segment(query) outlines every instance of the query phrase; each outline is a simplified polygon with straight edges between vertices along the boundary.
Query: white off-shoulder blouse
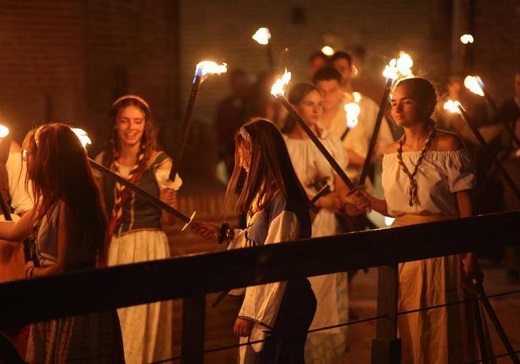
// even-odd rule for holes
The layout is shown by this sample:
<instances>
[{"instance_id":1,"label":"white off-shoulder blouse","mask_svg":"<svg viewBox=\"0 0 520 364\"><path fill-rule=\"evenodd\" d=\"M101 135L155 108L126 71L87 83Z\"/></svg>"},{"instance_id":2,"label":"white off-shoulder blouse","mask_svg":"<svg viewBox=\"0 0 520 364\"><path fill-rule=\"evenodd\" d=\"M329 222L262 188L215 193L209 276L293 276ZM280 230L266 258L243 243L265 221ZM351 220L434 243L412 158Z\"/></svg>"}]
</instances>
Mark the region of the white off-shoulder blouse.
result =
<instances>
[{"instance_id":1,"label":"white off-shoulder blouse","mask_svg":"<svg viewBox=\"0 0 520 364\"><path fill-rule=\"evenodd\" d=\"M442 213L449 218L455 218L459 217L455 193L473 188L476 182L475 169L468 152L464 149L453 151L427 151L415 177L418 186L417 191L418 205L409 206L409 194L410 184L409 179L402 169L398 162L397 153L384 154L382 164L382 184L387 205L389 215L395 217L405 214L430 215ZM413 172L421 151L402 152L403 160L409 171Z\"/></svg>"}]
</instances>

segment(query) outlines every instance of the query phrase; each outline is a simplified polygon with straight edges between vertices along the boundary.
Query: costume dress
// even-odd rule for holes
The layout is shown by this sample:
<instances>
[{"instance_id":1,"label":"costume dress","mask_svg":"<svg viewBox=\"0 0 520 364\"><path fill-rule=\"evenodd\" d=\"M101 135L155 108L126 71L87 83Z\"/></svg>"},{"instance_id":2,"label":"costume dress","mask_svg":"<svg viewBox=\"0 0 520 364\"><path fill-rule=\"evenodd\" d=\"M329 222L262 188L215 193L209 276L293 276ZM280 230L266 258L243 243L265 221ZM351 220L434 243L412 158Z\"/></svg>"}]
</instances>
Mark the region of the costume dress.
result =
<instances>
[{"instance_id":1,"label":"costume dress","mask_svg":"<svg viewBox=\"0 0 520 364\"><path fill-rule=\"evenodd\" d=\"M113 266L169 258L170 250L166 233L162 230L160 222L162 211L138 195L131 193L124 203L121 223L115 227L115 232L111 240L108 253L108 265ZM118 309L118 313L120 318L126 359L127 363L140 363L156 361L171 358L172 354L172 301L162 301L148 304L134 306ZM155 158L151 164L143 173L136 185L159 199L159 181L163 178L167 178L169 171L156 169L163 163L167 161L169 157L161 151ZM110 178L103 178L103 192L107 212L110 217L113 207L114 201L115 181ZM119 173L123 178L128 178L131 167L119 166ZM101 162L102 154L96 159Z\"/></svg>"},{"instance_id":2,"label":"costume dress","mask_svg":"<svg viewBox=\"0 0 520 364\"><path fill-rule=\"evenodd\" d=\"M317 300L317 309L311 326L311 330L337 325L348 322L348 286L346 273L340 271L339 273L308 277ZM330 164L310 139L293 139L285 135L284 137L296 174L311 199L324 184L328 184L333 192L335 172ZM345 353L346 345L347 326L308 333L305 351L305 359L307 364L318 363L340 363ZM312 237L318 237L335 235L339 233L339 225L335 213L322 207L315 216L312 225ZM344 170L348 163L347 158L339 138L328 132L322 132L320 139L324 146Z\"/></svg>"},{"instance_id":3,"label":"costume dress","mask_svg":"<svg viewBox=\"0 0 520 364\"><path fill-rule=\"evenodd\" d=\"M473 188L475 181L474 169L469 154L465 149L455 151L427 151L416 176L418 203L409 207L409 179L400 166L396 153L384 154L383 161L382 183L388 208L389 215L397 218L392 226L397 226L459 218L455 193ZM462 363L474 360L477 352L472 331L472 322L467 305L459 304L425 311L400 315L398 322L399 337L402 341L402 363ZM399 278L398 311L402 312L464 300L462 261L461 255L453 255L403 263L399 265ZM421 151L402 152L402 159L409 170L413 170Z\"/></svg>"},{"instance_id":4,"label":"costume dress","mask_svg":"<svg viewBox=\"0 0 520 364\"><path fill-rule=\"evenodd\" d=\"M109 311L64 318L31 324L26 360L31 363L113 363L124 363L123 349L119 322L116 311ZM54 205L42 219L37 238L37 257L42 267L52 265L57 262L58 245L58 227L60 202ZM96 251L92 245L89 237L86 233L81 241L71 241L69 249L78 252L68 268L69 270L88 269L95 268Z\"/></svg>"},{"instance_id":5,"label":"costume dress","mask_svg":"<svg viewBox=\"0 0 520 364\"><path fill-rule=\"evenodd\" d=\"M245 288L245 296L238 317L250 320L254 322L250 337L240 337L240 344L247 344L240 347L239 354L239 363L304 363L304 347L307 333L316 309L316 301L308 280L304 277L288 281L270 283ZM235 235L227 249L234 249L244 247L253 247L276 243L287 242L310 237L310 222L307 206L300 206L294 201L287 201L283 194L278 194L261 210L248 214L246 230L235 229ZM263 342L253 343L259 340Z\"/></svg>"}]
</instances>

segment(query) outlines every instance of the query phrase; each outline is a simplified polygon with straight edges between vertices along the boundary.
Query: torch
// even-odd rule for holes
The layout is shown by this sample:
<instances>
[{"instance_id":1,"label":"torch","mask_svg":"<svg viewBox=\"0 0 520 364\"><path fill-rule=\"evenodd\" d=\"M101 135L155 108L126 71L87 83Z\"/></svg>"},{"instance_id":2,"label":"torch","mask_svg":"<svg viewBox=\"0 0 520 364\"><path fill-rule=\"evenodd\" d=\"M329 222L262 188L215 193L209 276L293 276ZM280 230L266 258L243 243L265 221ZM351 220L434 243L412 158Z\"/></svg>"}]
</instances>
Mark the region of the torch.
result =
<instances>
[{"instance_id":1,"label":"torch","mask_svg":"<svg viewBox=\"0 0 520 364\"><path fill-rule=\"evenodd\" d=\"M331 166L346 185L352 192L356 187L340 166L314 133L298 114L289 102L284 96L284 86L291 80L291 73L286 71L281 79L278 79L271 88L271 93L286 109L291 117L295 120L308 136L322 154L327 160Z\"/></svg>"},{"instance_id":2,"label":"torch","mask_svg":"<svg viewBox=\"0 0 520 364\"><path fill-rule=\"evenodd\" d=\"M101 173L115 180L129 189L155 206L166 211L185 223L185 224L181 230L183 231L191 224L196 213L195 212L189 217L156 197L127 180L116 173L88 157L91 166ZM89 144L91 144L91 141L87 134L84 130L77 128L71 128L71 129L79 139L84 148Z\"/></svg>"},{"instance_id":3,"label":"torch","mask_svg":"<svg viewBox=\"0 0 520 364\"><path fill-rule=\"evenodd\" d=\"M188 137L191 120L191 116L195 101L202 83L210 74L219 74L227 72L227 66L225 63L218 65L217 63L210 61L203 61L197 64L192 86L191 93L189 98L186 112L184 118L182 130L183 136L178 152L176 156L175 163L170 171L169 178L170 181L174 181L181 162Z\"/></svg>"},{"instance_id":4,"label":"torch","mask_svg":"<svg viewBox=\"0 0 520 364\"><path fill-rule=\"evenodd\" d=\"M463 107L458 101L449 100L443 105L444 109L454 113L458 113L462 118L471 130L474 135L477 139L484 150L489 157L495 164L502 176L508 184L519 200L520 200L520 191L510 176L507 172L503 167L498 159L493 154L484 138L476 126L474 125L469 116Z\"/></svg>"},{"instance_id":5,"label":"torch","mask_svg":"<svg viewBox=\"0 0 520 364\"><path fill-rule=\"evenodd\" d=\"M258 29L252 37L253 41L254 40L261 45L265 45L266 47L266 51L268 62L269 68L273 73L275 68L273 55L271 43L270 44L271 35L269 29L270 28L263 27Z\"/></svg>"},{"instance_id":6,"label":"torch","mask_svg":"<svg viewBox=\"0 0 520 364\"><path fill-rule=\"evenodd\" d=\"M388 100L391 89L395 81L400 78L411 77L413 76L411 69L413 62L412 58L405 52L401 51L398 59L392 59L382 72L386 79L385 89L380 104L378 114L376 118L367 153L359 181L359 185L363 185L368 175L372 157L376 144L379 131L382 121L385 109L388 103Z\"/></svg>"},{"instance_id":7,"label":"torch","mask_svg":"<svg viewBox=\"0 0 520 364\"><path fill-rule=\"evenodd\" d=\"M357 92L353 92L353 102L348 102L350 103L345 104L344 108L346 113L346 129L342 134L340 138L343 141L347 135L350 130L355 127L358 123L358 117L360 113L360 108L359 103L361 99L361 95Z\"/></svg>"},{"instance_id":8,"label":"torch","mask_svg":"<svg viewBox=\"0 0 520 364\"><path fill-rule=\"evenodd\" d=\"M484 97L495 113L498 111L498 107L487 91L485 90L483 82L479 76L473 76L469 75L465 78L464 83L465 87L472 92L477 95ZM509 131L511 135L513 140L516 144L519 149L520 147L520 141L516 135L515 131L511 127L506 120L503 120L504 127Z\"/></svg>"}]
</instances>

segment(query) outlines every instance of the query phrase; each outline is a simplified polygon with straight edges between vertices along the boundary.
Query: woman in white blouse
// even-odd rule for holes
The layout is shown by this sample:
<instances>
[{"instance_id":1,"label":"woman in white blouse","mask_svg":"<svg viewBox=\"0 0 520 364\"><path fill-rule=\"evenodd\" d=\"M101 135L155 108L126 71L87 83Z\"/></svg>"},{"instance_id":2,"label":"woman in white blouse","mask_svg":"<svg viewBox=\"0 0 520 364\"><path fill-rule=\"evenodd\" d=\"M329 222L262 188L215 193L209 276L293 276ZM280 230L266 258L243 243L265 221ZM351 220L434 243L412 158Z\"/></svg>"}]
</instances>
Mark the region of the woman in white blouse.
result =
<instances>
[{"instance_id":1,"label":"woman in white blouse","mask_svg":"<svg viewBox=\"0 0 520 364\"><path fill-rule=\"evenodd\" d=\"M314 202L318 210L313 219L312 226L312 237L318 237L335 235L340 232L338 221L335 215L344 213L348 188L332 168L330 164L305 132L295 121L290 119L286 124L288 130L284 136L288 151L295 171L310 200L324 185L329 184L331 192ZM305 350L305 359L307 364L319 363L326 364L340 363L345 355L347 330L347 326L337 327L348 321L348 285L346 272L317 276L309 278L317 300L317 309L310 330L317 330L308 334ZM339 138L330 132L319 128L318 124L322 116L322 105L323 97L320 91L316 86L306 83L300 83L293 86L288 93L288 99L300 117L318 137L321 142L342 168L346 170L348 162L348 158ZM326 326L332 328L323 330Z\"/></svg>"},{"instance_id":2,"label":"woman in white blouse","mask_svg":"<svg viewBox=\"0 0 520 364\"><path fill-rule=\"evenodd\" d=\"M394 226L399 226L472 216L473 212L470 191L475 185L475 173L469 154L456 134L437 129L434 121L430 118L437 102L435 90L429 81L421 78L408 78L400 81L395 87L391 96L391 117L398 127L403 128L404 136L386 148L383 160L382 183L386 200L378 199L363 192L355 192L354 196L359 208L371 208L385 215L395 217ZM476 359L475 339L471 332L472 325L466 313L466 305L461 304L401 315L398 324L399 335L402 341L402 363L428 363L467 362ZM464 300L463 282L465 278L473 277L477 271L472 253L463 256L455 255L403 263L399 267L399 297L398 308L400 312Z\"/></svg>"}]
</instances>

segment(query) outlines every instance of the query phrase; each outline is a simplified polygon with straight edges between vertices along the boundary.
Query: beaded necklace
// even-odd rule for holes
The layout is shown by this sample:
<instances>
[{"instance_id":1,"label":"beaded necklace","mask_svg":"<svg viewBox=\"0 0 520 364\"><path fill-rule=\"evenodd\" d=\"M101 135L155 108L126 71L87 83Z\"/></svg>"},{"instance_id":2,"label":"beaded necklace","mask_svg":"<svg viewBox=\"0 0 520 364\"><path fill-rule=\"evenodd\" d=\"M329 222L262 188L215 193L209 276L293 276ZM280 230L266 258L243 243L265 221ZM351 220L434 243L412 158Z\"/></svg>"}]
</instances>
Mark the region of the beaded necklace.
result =
<instances>
[{"instance_id":1,"label":"beaded necklace","mask_svg":"<svg viewBox=\"0 0 520 364\"><path fill-rule=\"evenodd\" d=\"M399 141L397 152L397 158L400 166L403 171L407 176L409 180L410 184L409 197L409 206L418 205L417 183L415 177L418 171L419 166L423 161L426 153L429 149L431 145L433 139L435 135L436 127L431 123L429 134L424 146L421 151L417 162L414 167L413 172L410 172L403 160L402 153L403 144L404 144L406 140L406 136L404 134Z\"/></svg>"}]
</instances>

